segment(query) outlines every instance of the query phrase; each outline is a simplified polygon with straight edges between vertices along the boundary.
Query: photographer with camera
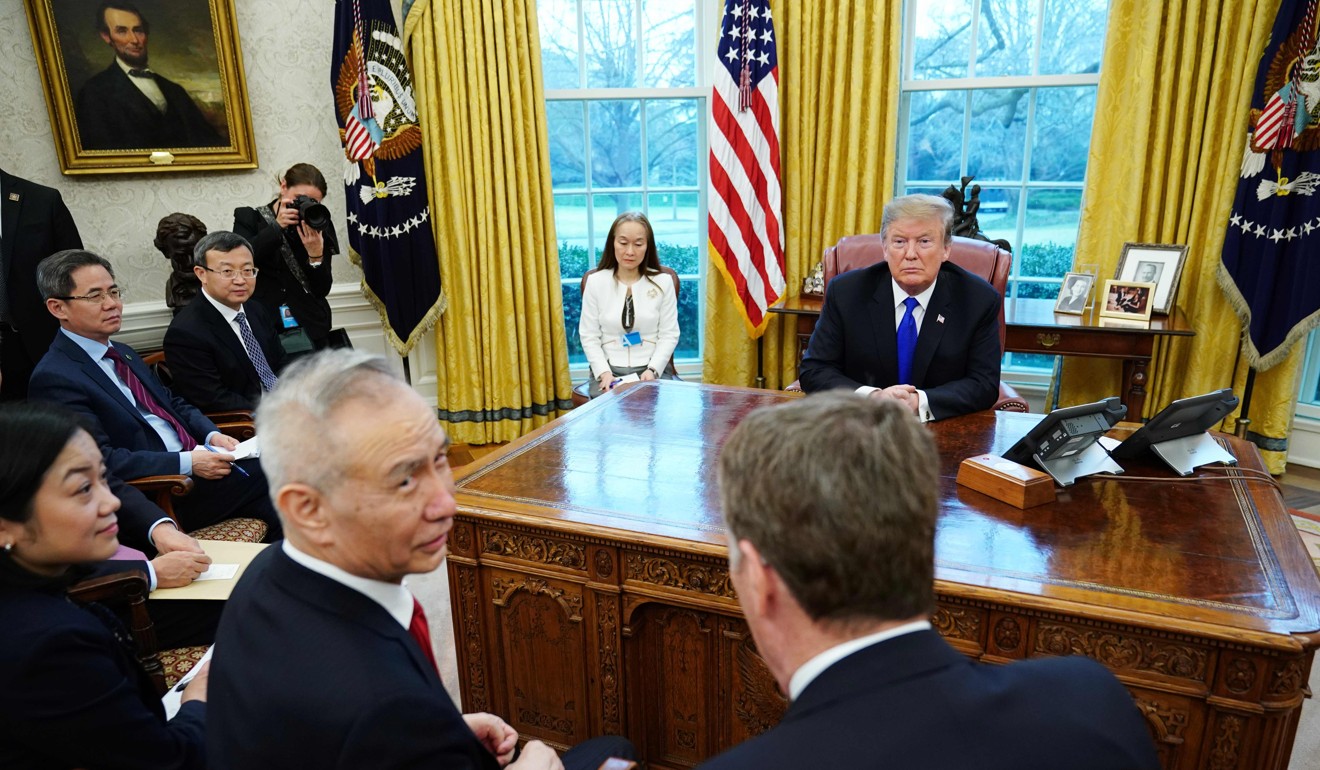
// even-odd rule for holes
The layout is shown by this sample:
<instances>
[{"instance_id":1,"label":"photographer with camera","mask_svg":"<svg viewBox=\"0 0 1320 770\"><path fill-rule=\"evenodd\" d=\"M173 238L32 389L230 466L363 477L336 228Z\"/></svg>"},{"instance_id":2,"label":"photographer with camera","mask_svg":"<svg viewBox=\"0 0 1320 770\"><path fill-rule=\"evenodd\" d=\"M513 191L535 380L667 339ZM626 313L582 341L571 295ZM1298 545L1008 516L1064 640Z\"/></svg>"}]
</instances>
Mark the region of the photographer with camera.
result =
<instances>
[{"instance_id":1,"label":"photographer with camera","mask_svg":"<svg viewBox=\"0 0 1320 770\"><path fill-rule=\"evenodd\" d=\"M287 319L291 314L316 348L324 347L331 328L331 311L326 298L332 285L331 259L338 251L338 241L327 208L322 204L327 188L324 176L314 165L301 163L292 166L280 177L278 198L263 206L235 208L233 230L251 243L256 266L261 276L252 298L268 310L271 319Z\"/></svg>"}]
</instances>

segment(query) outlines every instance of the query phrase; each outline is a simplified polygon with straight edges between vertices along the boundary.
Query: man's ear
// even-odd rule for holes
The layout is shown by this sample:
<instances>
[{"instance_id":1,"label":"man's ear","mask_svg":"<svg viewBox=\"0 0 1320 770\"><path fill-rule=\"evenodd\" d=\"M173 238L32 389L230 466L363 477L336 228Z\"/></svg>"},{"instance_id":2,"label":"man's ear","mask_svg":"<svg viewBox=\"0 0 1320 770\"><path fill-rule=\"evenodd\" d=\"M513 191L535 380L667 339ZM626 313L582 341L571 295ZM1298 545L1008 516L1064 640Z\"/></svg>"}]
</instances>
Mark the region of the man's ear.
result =
<instances>
[{"instance_id":1,"label":"man's ear","mask_svg":"<svg viewBox=\"0 0 1320 770\"><path fill-rule=\"evenodd\" d=\"M53 316L59 320L64 321L68 320L68 316L64 301L54 298L49 298L45 300L47 309Z\"/></svg>"},{"instance_id":2,"label":"man's ear","mask_svg":"<svg viewBox=\"0 0 1320 770\"><path fill-rule=\"evenodd\" d=\"M276 493L275 504L284 520L285 526L295 528L312 542L321 545L326 544L329 533L329 522L324 497L319 490L304 483L293 483L282 486Z\"/></svg>"},{"instance_id":3,"label":"man's ear","mask_svg":"<svg viewBox=\"0 0 1320 770\"><path fill-rule=\"evenodd\" d=\"M740 558L737 569L740 580L739 600L746 611L750 610L758 616L764 616L775 602L780 592L780 580L777 574L766 562L754 544L750 540L742 539L736 543Z\"/></svg>"}]
</instances>

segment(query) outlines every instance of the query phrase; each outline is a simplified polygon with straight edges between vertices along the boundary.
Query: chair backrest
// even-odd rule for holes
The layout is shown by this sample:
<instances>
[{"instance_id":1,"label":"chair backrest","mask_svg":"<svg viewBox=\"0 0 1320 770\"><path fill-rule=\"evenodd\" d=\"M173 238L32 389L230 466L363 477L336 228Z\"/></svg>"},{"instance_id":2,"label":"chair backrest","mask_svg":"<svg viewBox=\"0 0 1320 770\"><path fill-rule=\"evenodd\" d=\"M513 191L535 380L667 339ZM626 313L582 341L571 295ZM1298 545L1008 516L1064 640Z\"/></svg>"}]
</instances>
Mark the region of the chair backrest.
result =
<instances>
[{"instance_id":1,"label":"chair backrest","mask_svg":"<svg viewBox=\"0 0 1320 770\"><path fill-rule=\"evenodd\" d=\"M954 235L951 243L949 261L990 283L1002 298L1005 294L1012 261L1011 253L989 242ZM823 273L825 286L839 273L873 265L884 260L885 251L880 234L864 234L842 237L836 245L825 248L823 256ZM1001 302L1000 315L1000 338L1002 350L1006 340L1006 323L1004 307Z\"/></svg>"},{"instance_id":2,"label":"chair backrest","mask_svg":"<svg viewBox=\"0 0 1320 770\"><path fill-rule=\"evenodd\" d=\"M661 265L660 270L671 278L674 284L676 302L680 296L681 282L677 272L672 268ZM588 277L598 271L600 268L591 268L584 273L580 281L580 285L579 296L584 296ZM677 377L676 367L672 356L666 367L666 371L672 376Z\"/></svg>"},{"instance_id":3,"label":"chair backrest","mask_svg":"<svg viewBox=\"0 0 1320 770\"><path fill-rule=\"evenodd\" d=\"M125 605L128 609L129 627L138 661L147 672L162 697L166 691L166 679L159 658L154 626L145 604L149 588L147 574L136 569L88 579L69 587L68 596L80 605L93 602Z\"/></svg>"}]
</instances>

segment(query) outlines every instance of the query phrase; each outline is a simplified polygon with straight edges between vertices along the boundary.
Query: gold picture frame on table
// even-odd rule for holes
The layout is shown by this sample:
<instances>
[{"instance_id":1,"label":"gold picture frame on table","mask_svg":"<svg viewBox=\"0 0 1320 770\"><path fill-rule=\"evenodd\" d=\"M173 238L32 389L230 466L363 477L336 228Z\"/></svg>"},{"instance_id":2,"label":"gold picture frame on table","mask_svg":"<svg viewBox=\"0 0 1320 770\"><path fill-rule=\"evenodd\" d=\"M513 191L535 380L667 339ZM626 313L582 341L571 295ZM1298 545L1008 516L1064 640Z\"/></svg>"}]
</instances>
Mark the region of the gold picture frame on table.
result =
<instances>
[{"instance_id":1,"label":"gold picture frame on table","mask_svg":"<svg viewBox=\"0 0 1320 770\"><path fill-rule=\"evenodd\" d=\"M1101 317L1113 318L1139 322L1150 321L1157 285L1151 282L1121 281L1110 279L1106 280L1099 313Z\"/></svg>"},{"instance_id":2,"label":"gold picture frame on table","mask_svg":"<svg viewBox=\"0 0 1320 770\"><path fill-rule=\"evenodd\" d=\"M113 3L102 12L102 0L25 0L35 55L51 122L51 132L63 174L98 174L247 169L257 168L257 156L232 0L137 0Z\"/></svg>"}]
</instances>

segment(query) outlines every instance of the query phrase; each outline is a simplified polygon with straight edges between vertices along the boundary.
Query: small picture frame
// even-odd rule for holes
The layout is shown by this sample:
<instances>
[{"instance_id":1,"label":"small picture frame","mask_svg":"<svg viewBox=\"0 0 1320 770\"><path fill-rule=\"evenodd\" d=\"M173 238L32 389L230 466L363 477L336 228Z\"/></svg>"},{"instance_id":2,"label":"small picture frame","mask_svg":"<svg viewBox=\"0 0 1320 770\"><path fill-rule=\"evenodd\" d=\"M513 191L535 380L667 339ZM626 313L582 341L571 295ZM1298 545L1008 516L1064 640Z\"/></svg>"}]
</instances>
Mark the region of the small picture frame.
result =
<instances>
[{"instance_id":1,"label":"small picture frame","mask_svg":"<svg viewBox=\"0 0 1320 770\"><path fill-rule=\"evenodd\" d=\"M1133 282L1108 279L1105 284L1099 315L1103 317L1117 318L1132 321L1145 321L1151 318L1154 297L1157 290L1157 284L1148 282Z\"/></svg>"},{"instance_id":2,"label":"small picture frame","mask_svg":"<svg viewBox=\"0 0 1320 770\"><path fill-rule=\"evenodd\" d=\"M1130 283L1151 283L1157 285L1150 312L1165 316L1173 310L1177 290L1188 249L1186 245L1166 245L1129 242L1125 244L1114 279Z\"/></svg>"},{"instance_id":3,"label":"small picture frame","mask_svg":"<svg viewBox=\"0 0 1320 770\"><path fill-rule=\"evenodd\" d=\"M1095 278L1093 274L1082 272L1068 272L1064 276L1054 310L1055 313L1060 313L1080 315L1084 313L1090 302L1090 298Z\"/></svg>"}]
</instances>

